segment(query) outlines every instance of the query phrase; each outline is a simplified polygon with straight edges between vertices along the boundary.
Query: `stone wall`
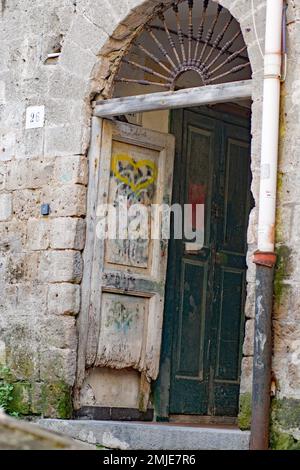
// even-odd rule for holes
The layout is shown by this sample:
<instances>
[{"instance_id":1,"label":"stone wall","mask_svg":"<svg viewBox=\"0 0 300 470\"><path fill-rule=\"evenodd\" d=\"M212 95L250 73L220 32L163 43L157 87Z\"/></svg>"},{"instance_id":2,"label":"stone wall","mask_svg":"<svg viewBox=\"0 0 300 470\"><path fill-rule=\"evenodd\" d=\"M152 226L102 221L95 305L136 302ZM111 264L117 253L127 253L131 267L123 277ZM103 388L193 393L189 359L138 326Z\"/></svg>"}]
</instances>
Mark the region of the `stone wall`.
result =
<instances>
[{"instance_id":1,"label":"stone wall","mask_svg":"<svg viewBox=\"0 0 300 470\"><path fill-rule=\"evenodd\" d=\"M90 134L91 101L95 95L110 96L114 73L124 50L162 0L0 0L0 269L0 360L8 365L26 413L65 417L70 415L71 393L75 381L77 340L76 317L80 310L80 284L83 270L81 253L85 243L85 228L87 173L87 152ZM300 216L298 198L299 134L300 16L300 0L289 0L288 35L289 55L287 79L282 89L282 105L277 242L279 257L275 288L274 345L274 382L276 386L276 400L274 404L274 446L283 436L289 441L299 438L297 427L282 419L281 408L298 409L300 401L300 322L299 311L300 274L297 260L300 249L298 227ZM253 140L252 149L253 195L258 201L261 125L263 60L258 47L249 0L221 0L221 4L228 8L241 25L252 66L254 83L252 129ZM249 261L246 335L242 371L241 402L242 427L249 426L248 407L251 395L251 375L253 347L255 269L250 257L256 247L257 207L251 214L249 228ZM45 105L46 114L45 127L25 130L25 110L29 105ZM254 0L258 38L263 48L265 11L265 1ZM41 216L41 204L50 204L50 217ZM49 59L48 54L61 51L59 59Z\"/></svg>"},{"instance_id":2,"label":"stone wall","mask_svg":"<svg viewBox=\"0 0 300 470\"><path fill-rule=\"evenodd\" d=\"M299 200L299 160L300 129L299 124L300 98L299 100L300 86L299 76L300 70L300 0L289 1L288 16L288 58L287 77L285 82L282 86L282 96L280 138L280 157L278 179L278 205L276 238L278 258L275 283L274 319L273 324L274 345L273 368L276 395L273 401L273 446L279 448L300 448L300 425L300 317L299 312L300 290L300 274L299 270L300 242L299 227L300 223Z\"/></svg>"}]
</instances>

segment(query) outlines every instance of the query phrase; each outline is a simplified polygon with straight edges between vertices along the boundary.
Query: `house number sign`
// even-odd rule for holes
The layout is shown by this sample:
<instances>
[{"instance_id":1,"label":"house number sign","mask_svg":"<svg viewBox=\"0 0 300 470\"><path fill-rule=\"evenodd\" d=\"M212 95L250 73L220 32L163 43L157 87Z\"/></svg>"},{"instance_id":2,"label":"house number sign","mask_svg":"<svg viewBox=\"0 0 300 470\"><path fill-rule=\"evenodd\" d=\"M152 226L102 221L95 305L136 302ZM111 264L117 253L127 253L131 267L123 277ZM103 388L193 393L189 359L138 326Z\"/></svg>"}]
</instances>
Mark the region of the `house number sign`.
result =
<instances>
[{"instance_id":1,"label":"house number sign","mask_svg":"<svg viewBox=\"0 0 300 470\"><path fill-rule=\"evenodd\" d=\"M29 129L40 128L44 127L45 113L45 106L31 106L26 109L26 129Z\"/></svg>"}]
</instances>

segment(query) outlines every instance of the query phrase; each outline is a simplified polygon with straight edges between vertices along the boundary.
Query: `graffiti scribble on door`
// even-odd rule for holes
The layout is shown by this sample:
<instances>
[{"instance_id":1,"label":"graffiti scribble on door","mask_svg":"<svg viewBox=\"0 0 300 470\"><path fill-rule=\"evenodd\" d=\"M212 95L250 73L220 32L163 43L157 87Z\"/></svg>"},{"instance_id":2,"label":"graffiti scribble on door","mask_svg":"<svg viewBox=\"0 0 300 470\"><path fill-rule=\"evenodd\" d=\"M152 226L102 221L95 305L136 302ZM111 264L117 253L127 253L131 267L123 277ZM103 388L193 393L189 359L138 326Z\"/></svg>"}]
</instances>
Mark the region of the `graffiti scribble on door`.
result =
<instances>
[{"instance_id":1,"label":"graffiti scribble on door","mask_svg":"<svg viewBox=\"0 0 300 470\"><path fill-rule=\"evenodd\" d=\"M124 151L125 144L117 143L116 148L113 153L111 165L110 201L118 211L120 198L125 199L128 210L135 204L141 204L150 211L152 205L155 201L155 196L157 184L158 170L156 162L157 155L154 150L151 159L141 147L137 153L135 147L133 152ZM108 250L109 262L114 263L128 265L139 268L147 268L149 264L149 250L151 223L151 218L148 216L148 236L130 239L130 235L127 239L108 240L107 244ZM128 220L128 228L134 221L136 214L129 215ZM125 150L130 150L127 145ZM139 231L139 225L135 228Z\"/></svg>"},{"instance_id":2,"label":"graffiti scribble on door","mask_svg":"<svg viewBox=\"0 0 300 470\"><path fill-rule=\"evenodd\" d=\"M128 196L130 201L138 202L146 205L148 201L153 198L153 192L157 176L157 167L154 161L148 160L136 160L129 155L123 154L115 154L112 159L112 171L114 176L118 182L118 187L119 195L124 195Z\"/></svg>"},{"instance_id":3,"label":"graffiti scribble on door","mask_svg":"<svg viewBox=\"0 0 300 470\"><path fill-rule=\"evenodd\" d=\"M116 329L124 331L126 333L130 327L133 322L138 319L139 314L139 310L137 307L134 309L128 309L126 305L119 301L117 301L112 303L111 307L108 311L106 321L106 328L110 327L111 325L115 325Z\"/></svg>"}]
</instances>

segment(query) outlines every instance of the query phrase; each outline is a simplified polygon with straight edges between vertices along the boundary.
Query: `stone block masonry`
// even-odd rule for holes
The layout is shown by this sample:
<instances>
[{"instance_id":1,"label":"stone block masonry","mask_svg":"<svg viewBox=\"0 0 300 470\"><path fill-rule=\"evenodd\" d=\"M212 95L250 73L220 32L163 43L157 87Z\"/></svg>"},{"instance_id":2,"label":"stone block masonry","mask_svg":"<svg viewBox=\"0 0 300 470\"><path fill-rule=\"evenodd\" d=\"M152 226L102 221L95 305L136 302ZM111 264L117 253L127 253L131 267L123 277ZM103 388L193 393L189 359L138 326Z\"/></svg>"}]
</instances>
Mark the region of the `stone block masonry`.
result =
<instances>
[{"instance_id":1,"label":"stone block masonry","mask_svg":"<svg viewBox=\"0 0 300 470\"><path fill-rule=\"evenodd\" d=\"M12 213L12 195L7 193L5 193L0 195L0 221L4 221L8 220L11 217Z\"/></svg>"},{"instance_id":2,"label":"stone block masonry","mask_svg":"<svg viewBox=\"0 0 300 470\"><path fill-rule=\"evenodd\" d=\"M65 0L54 1L46 4L42 1L31 1L6 3L0 14L1 31L0 62L0 330L1 344L0 367L5 364L9 369L9 379L14 385L14 399L10 407L22 414L40 414L51 416L69 417L72 411L71 392L75 380L77 341L76 318L80 309L80 283L82 275L82 252L85 242L85 229L87 170L86 150L88 146L90 106L84 98L84 90L89 84L79 79L74 70L67 70L62 66L46 65L47 56L63 40L74 24L78 15L72 2ZM45 127L37 129L25 129L25 113L27 106L44 104L46 111ZM46 218L41 215L41 204L50 204L50 214ZM83 64L75 57L79 74ZM93 30L100 31L95 25Z\"/></svg>"},{"instance_id":3,"label":"stone block masonry","mask_svg":"<svg viewBox=\"0 0 300 470\"><path fill-rule=\"evenodd\" d=\"M77 354L77 340L76 317L81 309L80 286L83 272L82 253L85 243L85 223L88 176L87 150L89 146L92 101L96 96L111 97L114 74L124 51L159 3L171 4L170 0L76 0L55 0L48 2L41 0L14 0L2 3L0 10L0 361L9 367L17 398L14 402L21 413L58 417L70 417L72 410L72 388L75 382ZM283 410L297 409L300 397L299 354L300 321L299 316L300 274L298 261L300 246L297 228L300 222L298 179L300 168L299 148L300 122L299 76L300 72L300 0L291 0L288 11L288 42L289 56L286 82L282 86L277 247L279 257L275 281L273 370L276 387L273 409L273 442L275 447L296 445L295 441L300 438L299 428L292 419L288 421ZM257 202L259 188L263 61L258 46L253 24L253 16L248 0L220 0L240 23L253 69L252 148L252 192ZM251 396L255 270L250 258L256 247L257 204L251 215L248 234L249 249L248 258L249 266L246 311L246 337L242 362L241 413L244 428L250 427L249 404ZM27 106L45 105L45 126L37 129L25 129L25 114ZM265 2L254 0L258 39L263 47L264 36ZM58 51L62 53L56 62L47 61L48 54ZM41 216L41 204L50 204L50 216Z\"/></svg>"}]
</instances>

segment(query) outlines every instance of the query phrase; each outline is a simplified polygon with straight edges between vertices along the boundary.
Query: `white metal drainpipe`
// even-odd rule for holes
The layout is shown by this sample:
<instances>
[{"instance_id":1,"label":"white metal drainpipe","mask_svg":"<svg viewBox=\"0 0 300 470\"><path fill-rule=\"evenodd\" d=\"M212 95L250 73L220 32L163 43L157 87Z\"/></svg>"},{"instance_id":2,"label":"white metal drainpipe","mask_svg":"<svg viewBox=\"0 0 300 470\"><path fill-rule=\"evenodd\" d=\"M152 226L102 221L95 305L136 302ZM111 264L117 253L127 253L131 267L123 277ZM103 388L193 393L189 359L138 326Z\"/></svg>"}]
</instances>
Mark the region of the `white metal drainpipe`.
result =
<instances>
[{"instance_id":1,"label":"white metal drainpipe","mask_svg":"<svg viewBox=\"0 0 300 470\"><path fill-rule=\"evenodd\" d=\"M282 59L282 29L284 0L267 0L264 74L263 113L261 155L261 176L259 204L258 249L254 256L254 262L257 266L256 283L256 303L253 384L251 436L250 446L251 450L261 450L268 449L269 443L270 397L272 350L272 316L274 269L276 261L275 248L275 227L279 131L280 107L280 90Z\"/></svg>"}]
</instances>

